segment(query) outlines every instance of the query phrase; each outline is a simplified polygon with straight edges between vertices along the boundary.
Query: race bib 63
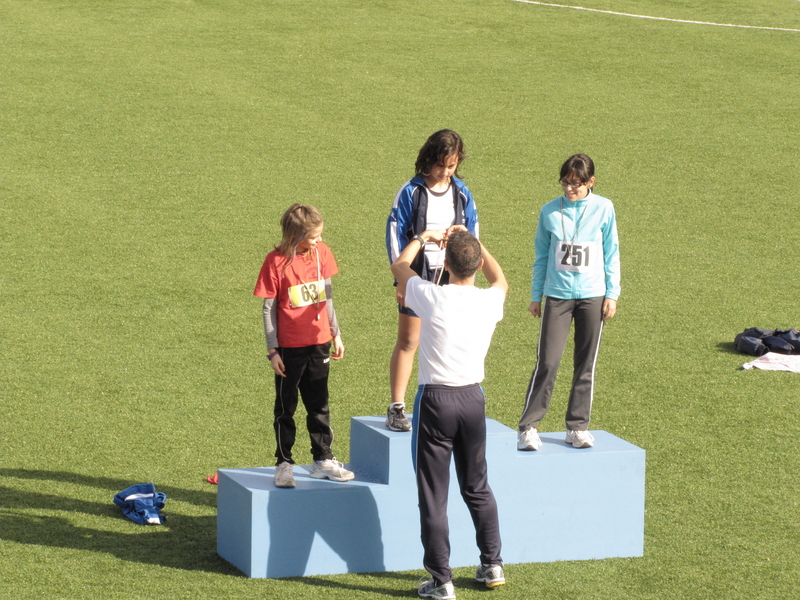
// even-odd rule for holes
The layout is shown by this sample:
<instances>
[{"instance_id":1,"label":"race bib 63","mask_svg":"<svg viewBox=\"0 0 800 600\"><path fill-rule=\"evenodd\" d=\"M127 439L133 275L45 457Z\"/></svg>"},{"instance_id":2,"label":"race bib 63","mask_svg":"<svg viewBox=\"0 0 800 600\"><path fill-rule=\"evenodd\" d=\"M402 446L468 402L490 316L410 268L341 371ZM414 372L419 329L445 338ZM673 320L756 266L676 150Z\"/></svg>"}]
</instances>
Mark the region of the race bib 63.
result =
<instances>
[{"instance_id":1,"label":"race bib 63","mask_svg":"<svg viewBox=\"0 0 800 600\"><path fill-rule=\"evenodd\" d=\"M304 283L290 287L288 291L290 303L292 307L301 307L316 303L321 302L326 300L325 287L324 278L314 282Z\"/></svg>"}]
</instances>

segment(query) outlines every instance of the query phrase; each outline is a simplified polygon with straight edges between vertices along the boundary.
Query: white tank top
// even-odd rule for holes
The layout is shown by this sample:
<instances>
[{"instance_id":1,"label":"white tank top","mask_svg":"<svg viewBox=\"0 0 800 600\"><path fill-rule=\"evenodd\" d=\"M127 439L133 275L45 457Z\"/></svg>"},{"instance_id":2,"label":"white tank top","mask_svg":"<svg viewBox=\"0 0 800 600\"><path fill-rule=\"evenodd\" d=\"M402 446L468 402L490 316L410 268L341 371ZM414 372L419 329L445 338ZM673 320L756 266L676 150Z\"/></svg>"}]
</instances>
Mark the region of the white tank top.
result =
<instances>
[{"instance_id":1,"label":"white tank top","mask_svg":"<svg viewBox=\"0 0 800 600\"><path fill-rule=\"evenodd\" d=\"M445 191L440 193L431 191L429 188L425 187L428 199L426 217L426 230L443 230L448 228L455 223L455 210L453 202L452 182ZM425 254L428 264L432 268L439 268L443 266L445 252L439 248L438 244L431 242L425 243Z\"/></svg>"}]
</instances>

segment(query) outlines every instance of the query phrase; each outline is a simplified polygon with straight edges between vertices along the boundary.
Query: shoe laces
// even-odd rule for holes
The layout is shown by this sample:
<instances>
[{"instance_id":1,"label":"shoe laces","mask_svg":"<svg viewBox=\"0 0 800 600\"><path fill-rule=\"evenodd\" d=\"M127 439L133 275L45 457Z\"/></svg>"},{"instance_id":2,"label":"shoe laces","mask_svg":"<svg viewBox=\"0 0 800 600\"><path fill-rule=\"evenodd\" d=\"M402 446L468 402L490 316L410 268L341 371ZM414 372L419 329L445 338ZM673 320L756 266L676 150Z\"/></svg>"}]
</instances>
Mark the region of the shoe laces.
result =
<instances>
[{"instance_id":1,"label":"shoe laces","mask_svg":"<svg viewBox=\"0 0 800 600\"><path fill-rule=\"evenodd\" d=\"M336 467L334 468L342 469L344 465L337 460L336 457L332 457L331 459L327 459L323 461L321 466Z\"/></svg>"}]
</instances>

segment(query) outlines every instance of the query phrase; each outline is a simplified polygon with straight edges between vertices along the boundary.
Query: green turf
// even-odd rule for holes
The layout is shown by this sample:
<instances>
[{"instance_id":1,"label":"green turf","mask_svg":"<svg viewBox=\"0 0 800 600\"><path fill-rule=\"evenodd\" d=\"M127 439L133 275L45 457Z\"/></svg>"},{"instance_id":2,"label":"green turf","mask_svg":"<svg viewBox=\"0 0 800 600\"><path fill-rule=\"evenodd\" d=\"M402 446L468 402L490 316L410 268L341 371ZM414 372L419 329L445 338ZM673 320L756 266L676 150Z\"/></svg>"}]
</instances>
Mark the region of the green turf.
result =
<instances>
[{"instance_id":1,"label":"green turf","mask_svg":"<svg viewBox=\"0 0 800 600\"><path fill-rule=\"evenodd\" d=\"M261 261L278 237L278 217L292 201L315 204L327 218L325 236L342 270L333 282L347 355L333 370L331 386L337 456L347 461L349 416L382 413L388 400L388 361L396 332L391 280L383 247L384 225L392 198L411 172L418 147L436 128L453 127L465 137L469 158L462 168L480 209L482 237L506 271L512 289L487 362L488 414L513 427L533 363L537 325L526 311L536 213L558 191L558 167L573 152L587 152L597 163L597 192L612 199L617 207L623 266L620 312L606 330L599 361L592 429L604 429L647 449L645 555L641 558L507 566L509 584L492 595L517 599L794 599L800 580L798 375L739 370L746 358L733 352L732 337L746 327L798 327L800 236L794 176L800 144L800 33L716 27L649 20L495 0L296 1L214 0L0 0L0 514L0 598L333 598L410 597L423 571L250 581L215 555L215 490L202 479L217 468L272 464L271 389L257 301L251 294ZM670 18L800 29L800 1L581 0L580 6ZM143 528L123 519L110 498L128 484L153 480L167 495L168 526ZM545 430L562 430L570 362L566 356ZM455 571L459 599L484 597L466 568ZM297 445L298 462L310 462L307 443ZM399 510L410 522L418 518L416 505Z\"/></svg>"}]
</instances>

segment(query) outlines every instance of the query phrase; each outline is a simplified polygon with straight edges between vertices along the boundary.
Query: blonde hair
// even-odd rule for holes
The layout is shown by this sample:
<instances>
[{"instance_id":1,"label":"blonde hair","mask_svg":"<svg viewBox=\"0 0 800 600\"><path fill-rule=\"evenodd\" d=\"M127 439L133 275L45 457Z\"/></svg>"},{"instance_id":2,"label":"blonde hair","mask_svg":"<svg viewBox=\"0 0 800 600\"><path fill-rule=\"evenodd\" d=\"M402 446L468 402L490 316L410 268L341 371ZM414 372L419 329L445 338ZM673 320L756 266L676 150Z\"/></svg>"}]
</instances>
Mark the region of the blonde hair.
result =
<instances>
[{"instance_id":1,"label":"blonde hair","mask_svg":"<svg viewBox=\"0 0 800 600\"><path fill-rule=\"evenodd\" d=\"M324 222L321 214L315 207L299 204L293 204L283 214L280 221L282 236L281 243L274 248L285 258L284 270L290 265L294 258L297 246L309 231L321 226Z\"/></svg>"}]
</instances>

